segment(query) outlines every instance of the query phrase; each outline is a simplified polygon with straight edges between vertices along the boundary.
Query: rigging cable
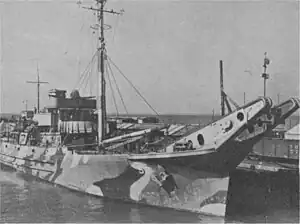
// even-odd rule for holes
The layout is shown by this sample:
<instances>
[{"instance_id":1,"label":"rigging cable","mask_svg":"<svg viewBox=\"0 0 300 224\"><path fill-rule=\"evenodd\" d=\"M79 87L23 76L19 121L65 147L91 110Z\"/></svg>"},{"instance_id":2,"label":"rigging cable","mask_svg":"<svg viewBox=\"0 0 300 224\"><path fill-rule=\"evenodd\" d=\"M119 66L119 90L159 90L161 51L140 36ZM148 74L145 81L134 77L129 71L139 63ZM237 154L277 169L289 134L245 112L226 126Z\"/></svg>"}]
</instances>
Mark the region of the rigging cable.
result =
<instances>
[{"instance_id":1,"label":"rigging cable","mask_svg":"<svg viewBox=\"0 0 300 224\"><path fill-rule=\"evenodd\" d=\"M93 94L93 74L96 74L95 70L95 66L91 66L91 71L90 69L91 74L90 79L88 82L89 82L89 95L92 96Z\"/></svg>"},{"instance_id":2,"label":"rigging cable","mask_svg":"<svg viewBox=\"0 0 300 224\"><path fill-rule=\"evenodd\" d=\"M124 108L126 112L126 114L129 114L125 104L121 93L116 80L111 67L109 63L109 61L107 64L110 71L114 80L114 82L115 84L120 97ZM108 59L108 56L107 57Z\"/></svg>"},{"instance_id":3,"label":"rigging cable","mask_svg":"<svg viewBox=\"0 0 300 224\"><path fill-rule=\"evenodd\" d=\"M158 113L147 101L138 90L133 84L124 74L120 69L112 60L108 55L107 57L109 60L115 67L120 73L129 83L135 90L138 94L144 101L154 113L158 116L161 116Z\"/></svg>"},{"instance_id":4,"label":"rigging cable","mask_svg":"<svg viewBox=\"0 0 300 224\"><path fill-rule=\"evenodd\" d=\"M90 83L90 87L89 85L90 90L90 94L92 97L93 91L94 90L96 83L97 85L97 82L93 82L92 79L92 78L91 76ZM91 38L90 45L91 43L91 49L96 49L97 47L97 41L96 39L98 38ZM97 72L95 68L97 67L95 66L91 68L93 69L95 73L92 74L97 74ZM96 55L98 54L98 50L97 49L95 53ZM95 32L94 30L92 33L92 37L95 33Z\"/></svg>"},{"instance_id":5,"label":"rigging cable","mask_svg":"<svg viewBox=\"0 0 300 224\"><path fill-rule=\"evenodd\" d=\"M83 79L81 85L83 86L85 83L85 87L86 89L89 79L88 81L89 76L92 71L93 66L92 66L94 62L95 58L96 57L92 58L92 59L89 65L85 71L85 75L86 74Z\"/></svg>"},{"instance_id":6,"label":"rigging cable","mask_svg":"<svg viewBox=\"0 0 300 224\"><path fill-rule=\"evenodd\" d=\"M94 56L93 56L92 60L90 64L90 70L88 71L88 75L89 77L87 78L85 88L88 93L87 86L89 83L90 92L90 96L92 96L92 90L93 86L92 83L93 85L92 78L94 73L93 73L96 66L94 65L96 64L95 60L97 55L97 51L96 51Z\"/></svg>"},{"instance_id":7,"label":"rigging cable","mask_svg":"<svg viewBox=\"0 0 300 224\"><path fill-rule=\"evenodd\" d=\"M97 51L96 51L93 56L91 60L85 69L82 73L74 88L78 87L80 84L81 86L81 84L83 80L81 79L84 79L84 76L87 71L89 67L92 63L97 54Z\"/></svg>"},{"instance_id":8,"label":"rigging cable","mask_svg":"<svg viewBox=\"0 0 300 224\"><path fill-rule=\"evenodd\" d=\"M90 66L90 69L87 73L85 86L84 86L83 90L87 90L87 86L89 83L89 79L91 78L92 74L92 70L93 66Z\"/></svg>"},{"instance_id":9,"label":"rigging cable","mask_svg":"<svg viewBox=\"0 0 300 224\"><path fill-rule=\"evenodd\" d=\"M85 23L84 25L84 14L81 14L81 24L82 24L80 28L79 33L82 33L82 31L84 27ZM78 70L78 76L80 79L80 67L81 63L80 59L80 55L77 56ZM79 35L79 51L82 52L82 35Z\"/></svg>"},{"instance_id":10,"label":"rigging cable","mask_svg":"<svg viewBox=\"0 0 300 224\"><path fill-rule=\"evenodd\" d=\"M87 82L89 74L89 71L86 71L85 75L79 87L78 86L78 90L80 90L84 91L86 87L88 82Z\"/></svg>"},{"instance_id":11,"label":"rigging cable","mask_svg":"<svg viewBox=\"0 0 300 224\"><path fill-rule=\"evenodd\" d=\"M109 76L108 67L107 63L106 65L106 69L107 75L109 82L110 87L112 94L113 99L116 110L117 116L119 116L119 113L115 97L112 85L111 80Z\"/></svg>"},{"instance_id":12,"label":"rigging cable","mask_svg":"<svg viewBox=\"0 0 300 224\"><path fill-rule=\"evenodd\" d=\"M74 89L77 88L79 88L82 84L85 79L85 76L88 69L90 65L93 60L93 57L92 59L89 63L85 69L81 74L75 86L74 85Z\"/></svg>"}]
</instances>

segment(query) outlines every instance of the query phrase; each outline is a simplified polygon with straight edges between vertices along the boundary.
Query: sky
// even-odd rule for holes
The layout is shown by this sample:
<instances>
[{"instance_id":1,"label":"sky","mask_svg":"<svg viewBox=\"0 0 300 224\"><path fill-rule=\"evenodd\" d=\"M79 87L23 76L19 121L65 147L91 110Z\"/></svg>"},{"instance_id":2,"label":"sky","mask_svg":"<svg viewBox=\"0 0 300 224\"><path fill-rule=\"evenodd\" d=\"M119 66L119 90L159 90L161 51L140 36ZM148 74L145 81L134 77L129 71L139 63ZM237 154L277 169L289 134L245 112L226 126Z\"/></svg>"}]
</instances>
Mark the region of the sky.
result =
<instances>
[{"instance_id":1,"label":"sky","mask_svg":"<svg viewBox=\"0 0 300 224\"><path fill-rule=\"evenodd\" d=\"M183 1L109 0L106 5L106 9L125 10L122 16L105 15L105 22L112 27L105 32L107 52L109 56L159 114L205 114L220 111L220 100L219 59L224 61L224 91L239 104L243 104L243 95L245 91L247 102L263 95L263 80L261 76L265 51L271 61L268 70L271 78L267 82L267 94L277 104L277 93L282 101L293 96L299 96L299 7L297 1L193 1L187 0ZM96 19L92 12L79 7L76 0L52 1L9 1L0 2L2 21L2 63L1 70L2 90L1 112L18 112L26 107L22 101L27 100L29 109L36 105L36 85L26 83L26 80L36 80L37 62L41 79L50 83L41 86L41 106L46 106L48 101L48 90L55 88L70 91L75 88L81 74L89 63L96 48L96 36L90 26L94 24ZM119 73L113 69L121 93L129 113L153 113ZM89 81L80 86L82 95L91 93L96 95L96 73L93 71ZM108 79L107 82L107 112L116 112ZM115 88L114 93L116 98L119 112L125 112ZM91 6L94 1L83 1L82 6Z\"/></svg>"}]
</instances>

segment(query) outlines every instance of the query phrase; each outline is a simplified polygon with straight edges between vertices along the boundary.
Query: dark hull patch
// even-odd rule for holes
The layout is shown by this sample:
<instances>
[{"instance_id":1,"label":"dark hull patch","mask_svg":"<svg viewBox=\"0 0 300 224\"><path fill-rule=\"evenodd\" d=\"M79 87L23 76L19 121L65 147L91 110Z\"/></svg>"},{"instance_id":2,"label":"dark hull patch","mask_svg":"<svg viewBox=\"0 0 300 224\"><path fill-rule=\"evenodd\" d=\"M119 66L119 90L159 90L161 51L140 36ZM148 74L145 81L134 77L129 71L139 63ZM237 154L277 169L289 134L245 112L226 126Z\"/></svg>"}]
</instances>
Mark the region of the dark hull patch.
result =
<instances>
[{"instance_id":1,"label":"dark hull patch","mask_svg":"<svg viewBox=\"0 0 300 224\"><path fill-rule=\"evenodd\" d=\"M144 173L135 169L130 166L128 166L123 173L119 176L115 178L109 179L105 179L101 181L94 182L93 184L98 187L100 188L103 193L103 196L107 197L116 198L126 198L126 199L130 198L130 189L131 185L141 178L144 174Z\"/></svg>"}]
</instances>

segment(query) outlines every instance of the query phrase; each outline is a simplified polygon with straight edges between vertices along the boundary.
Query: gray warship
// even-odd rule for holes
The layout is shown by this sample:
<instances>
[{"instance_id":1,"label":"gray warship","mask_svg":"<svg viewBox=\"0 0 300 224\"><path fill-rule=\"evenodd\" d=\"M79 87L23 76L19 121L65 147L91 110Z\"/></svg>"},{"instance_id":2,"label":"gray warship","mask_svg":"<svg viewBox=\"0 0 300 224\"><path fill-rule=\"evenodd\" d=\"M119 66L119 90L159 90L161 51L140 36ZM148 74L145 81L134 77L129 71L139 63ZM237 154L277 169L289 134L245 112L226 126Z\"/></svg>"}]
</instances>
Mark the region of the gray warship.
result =
<instances>
[{"instance_id":1,"label":"gray warship","mask_svg":"<svg viewBox=\"0 0 300 224\"><path fill-rule=\"evenodd\" d=\"M210 215L224 217L226 212L226 205L229 180L229 174L247 155L259 140L293 112L299 108L299 100L292 98L279 106L273 106L271 98L263 97L259 98L231 112L225 116L201 128L185 126L184 133L176 136L175 131L171 133L170 126L155 124L150 127L126 133L117 128L115 121L107 119L106 111L104 66L109 57L105 48L104 35L104 13L118 13L104 8L106 1L102 0L96 0L96 6L87 8L97 13L98 23L98 46L96 52L98 59L98 82L99 93L96 99L81 97L76 90L68 98L65 90L53 90L48 93L52 103L48 106L46 112L35 114L33 118L20 120L11 131L5 131L1 122L0 163L13 168L18 172L22 172L53 184L95 196L117 199L143 204L197 212Z\"/></svg>"}]
</instances>

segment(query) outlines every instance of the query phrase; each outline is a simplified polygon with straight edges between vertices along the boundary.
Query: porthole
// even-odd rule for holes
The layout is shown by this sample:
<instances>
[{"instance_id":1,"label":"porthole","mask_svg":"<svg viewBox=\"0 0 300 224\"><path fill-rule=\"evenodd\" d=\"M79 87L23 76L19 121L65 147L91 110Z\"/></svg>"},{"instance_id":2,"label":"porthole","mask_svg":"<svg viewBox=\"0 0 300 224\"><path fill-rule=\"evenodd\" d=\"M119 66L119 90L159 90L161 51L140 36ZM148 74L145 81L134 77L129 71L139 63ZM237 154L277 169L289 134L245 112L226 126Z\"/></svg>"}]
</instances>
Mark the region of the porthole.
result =
<instances>
[{"instance_id":1,"label":"porthole","mask_svg":"<svg viewBox=\"0 0 300 224\"><path fill-rule=\"evenodd\" d=\"M239 121L243 121L244 119L244 114L240 112L237 114L237 118Z\"/></svg>"},{"instance_id":2,"label":"porthole","mask_svg":"<svg viewBox=\"0 0 300 224\"><path fill-rule=\"evenodd\" d=\"M204 138L202 134L198 134L197 138L198 142L200 145L204 145Z\"/></svg>"}]
</instances>

